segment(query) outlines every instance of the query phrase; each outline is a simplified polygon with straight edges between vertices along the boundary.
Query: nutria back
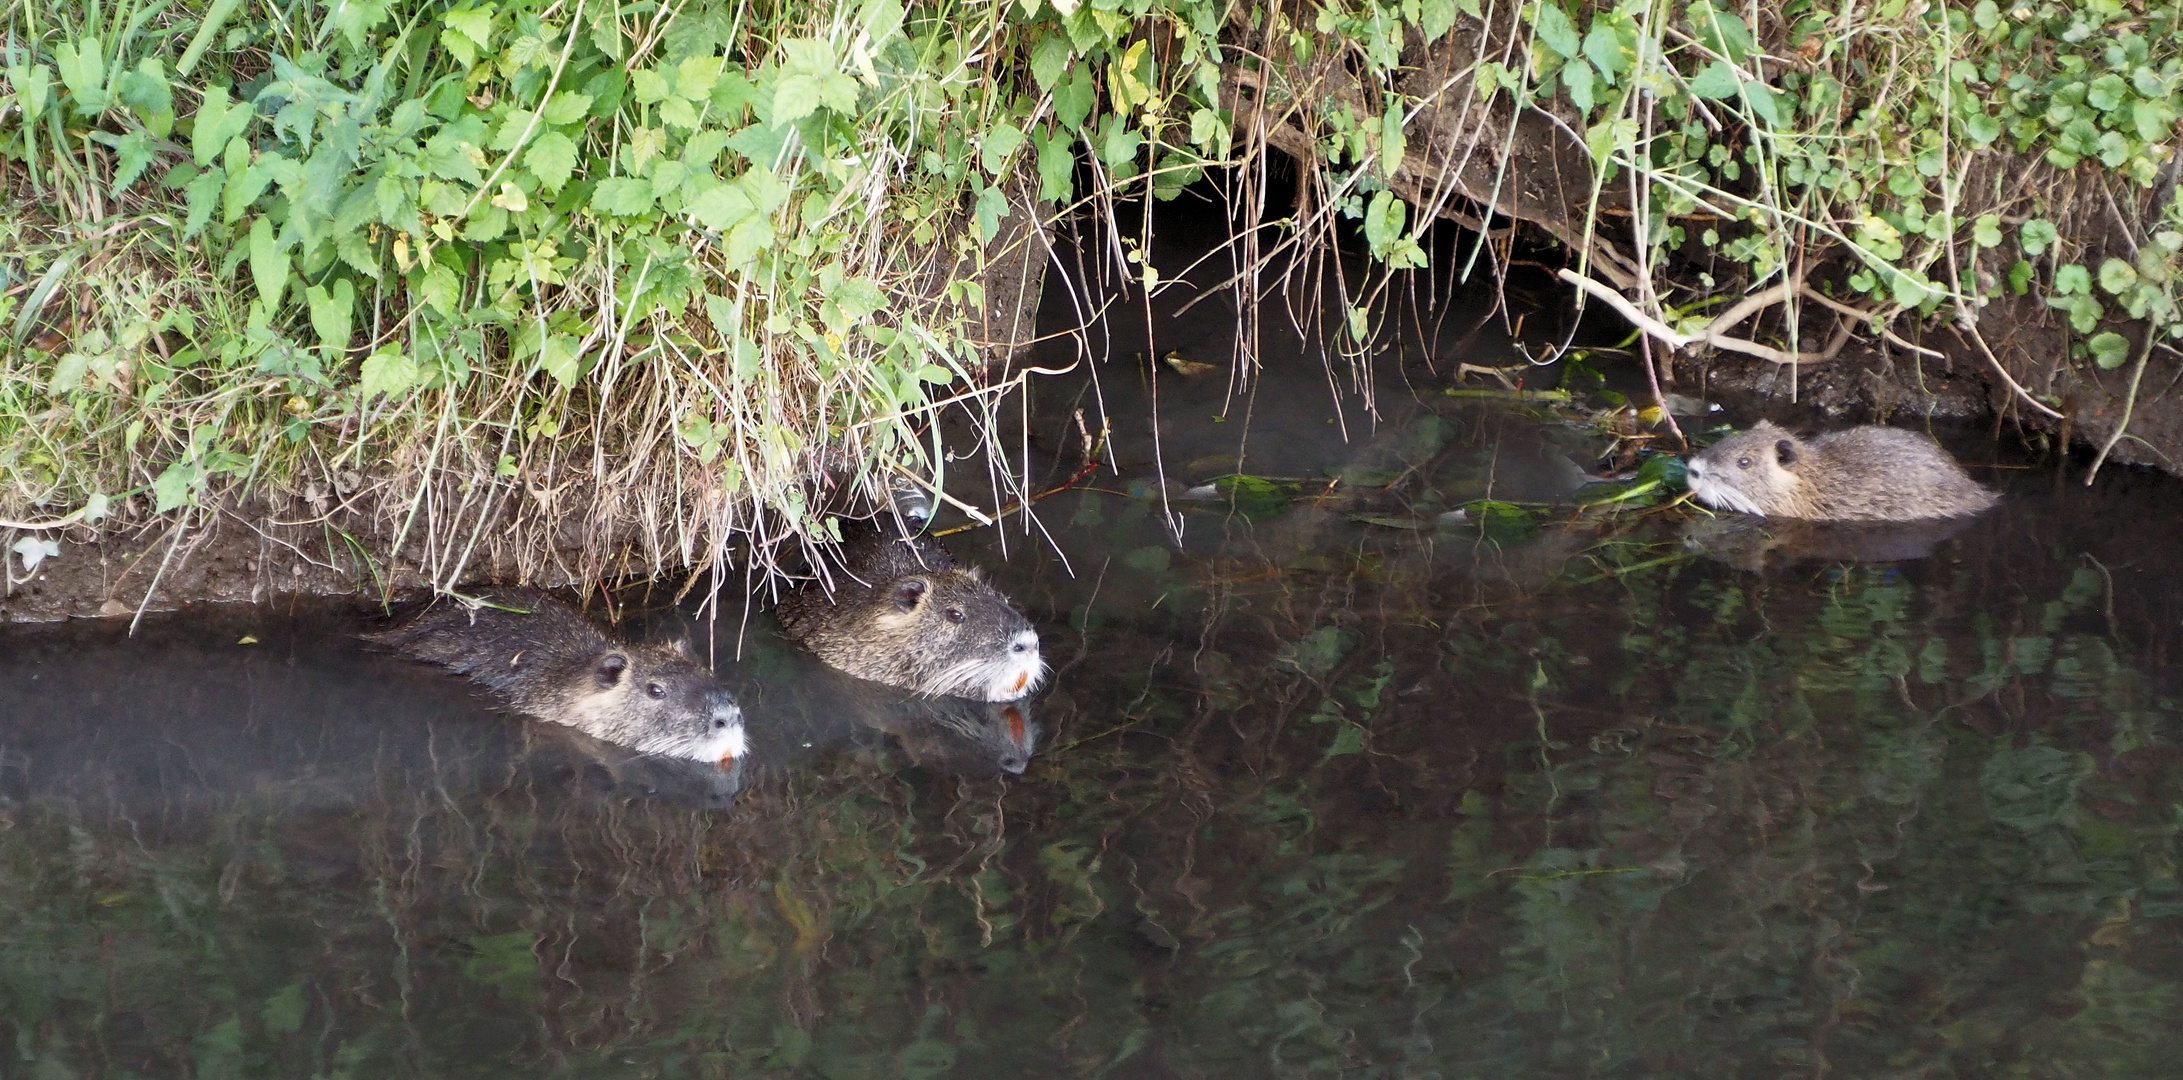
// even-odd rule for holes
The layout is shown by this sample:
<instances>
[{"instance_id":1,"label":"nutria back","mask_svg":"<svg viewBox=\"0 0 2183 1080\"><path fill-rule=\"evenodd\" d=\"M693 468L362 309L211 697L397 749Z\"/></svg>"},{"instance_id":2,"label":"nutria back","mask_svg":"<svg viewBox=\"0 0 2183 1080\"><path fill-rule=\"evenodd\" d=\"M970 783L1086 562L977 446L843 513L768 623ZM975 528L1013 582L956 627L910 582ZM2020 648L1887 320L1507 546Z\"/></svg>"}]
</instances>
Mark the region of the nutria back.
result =
<instances>
[{"instance_id":1,"label":"nutria back","mask_svg":"<svg viewBox=\"0 0 2183 1080\"><path fill-rule=\"evenodd\" d=\"M1036 632L1025 617L986 580L981 569L960 567L937 541L867 524L855 527L855 534L842 550L842 567L833 574L831 596L822 581L806 584L783 599L776 612L785 632L829 665L857 677L932 695L999 701L1017 700L1035 690L1046 675Z\"/></svg>"},{"instance_id":2,"label":"nutria back","mask_svg":"<svg viewBox=\"0 0 2183 1080\"><path fill-rule=\"evenodd\" d=\"M747 745L741 710L710 673L679 646L626 644L611 640L580 612L533 589L498 592L482 607L439 606L401 627L366 637L413 659L439 665L481 684L519 711L645 752L724 764L744 753Z\"/></svg>"},{"instance_id":3,"label":"nutria back","mask_svg":"<svg viewBox=\"0 0 2183 1080\"><path fill-rule=\"evenodd\" d=\"M1989 508L1998 497L1971 479L1951 456L1922 434L1883 426L1861 426L1804 439L1763 420L1749 430L1715 444L1689 461L1687 476L1691 491L1700 501L1717 508L1772 517L1828 521L1907 521L1968 516Z\"/></svg>"}]
</instances>

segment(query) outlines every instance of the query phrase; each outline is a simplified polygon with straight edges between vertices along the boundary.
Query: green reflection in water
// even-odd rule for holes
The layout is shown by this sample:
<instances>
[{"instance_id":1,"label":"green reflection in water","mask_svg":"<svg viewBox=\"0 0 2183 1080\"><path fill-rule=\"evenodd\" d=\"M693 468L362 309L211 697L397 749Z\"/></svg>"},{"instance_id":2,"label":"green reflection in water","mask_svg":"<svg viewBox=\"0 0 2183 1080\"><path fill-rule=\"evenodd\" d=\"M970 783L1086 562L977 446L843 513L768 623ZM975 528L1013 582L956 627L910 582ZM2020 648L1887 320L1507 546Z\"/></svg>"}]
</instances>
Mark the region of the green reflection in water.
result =
<instances>
[{"instance_id":1,"label":"green reflection in water","mask_svg":"<svg viewBox=\"0 0 2183 1080\"><path fill-rule=\"evenodd\" d=\"M1771 580L1688 562L1581 585L1604 565L1658 563L1642 540L1585 538L1527 571L1514 547L1486 574L1474 539L1319 532L1308 562L1245 530L1242 542L1101 580L1019 582L1083 632L1052 634L1060 687L1038 707L1052 738L1023 779L961 779L927 774L888 743L865 743L754 785L725 815L572 794L546 773L386 768L364 798L320 804L241 791L200 825L157 837L84 801L17 799L0 816L0 984L9 1075L40 1076L1251 1076L2156 1076L2183 1056L2177 996L2183 949L2174 689L2116 626L2114 593L2098 569L2043 566L2009 575L1971 560L1838 568ZM1144 547L1142 505L1111 499L1076 519L1113 526L1116 553Z\"/></svg>"}]
</instances>

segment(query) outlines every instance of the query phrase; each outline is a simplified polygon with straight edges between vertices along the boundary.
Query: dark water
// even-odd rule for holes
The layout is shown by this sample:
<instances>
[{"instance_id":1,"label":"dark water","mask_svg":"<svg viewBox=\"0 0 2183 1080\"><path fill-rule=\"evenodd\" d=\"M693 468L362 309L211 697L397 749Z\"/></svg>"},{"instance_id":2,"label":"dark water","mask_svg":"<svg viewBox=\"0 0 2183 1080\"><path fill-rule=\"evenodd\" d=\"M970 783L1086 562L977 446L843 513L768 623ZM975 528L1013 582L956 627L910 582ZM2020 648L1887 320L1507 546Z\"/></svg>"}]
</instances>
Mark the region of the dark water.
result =
<instances>
[{"instance_id":1,"label":"dark water","mask_svg":"<svg viewBox=\"0 0 2183 1080\"><path fill-rule=\"evenodd\" d=\"M1798 557L1797 538L1721 545L1726 562L1682 542L1688 513L1444 518L1481 497L1547 501L1601 443L1538 409L1447 398L1423 348L1380 383L1381 423L1334 415L1323 377L1236 400L1221 383L1162 377L1162 454L1176 483L1160 501L1149 427L1114 432L1124 474L1038 504L1053 541L983 529L948 541L986 564L1040 624L1055 682L1022 713L938 717L845 690L752 622L722 670L742 687L760 752L733 781L648 765L551 727L500 716L454 681L366 651L350 638L366 618L338 608L227 609L150 620L134 640L105 624L0 629L0 1074L12 1077L613 1076L2162 1077L2183 1061L2183 753L2179 753L2179 485L2118 470L2089 490L1974 438L1958 447L2008 497L1999 511L1897 563ZM1057 380L1029 413L1041 469L1073 473L1071 413L1091 387ZM1099 391L1116 417L1145 416L1150 391L1120 340ZM1189 495L1239 462L1268 485Z\"/></svg>"}]
</instances>

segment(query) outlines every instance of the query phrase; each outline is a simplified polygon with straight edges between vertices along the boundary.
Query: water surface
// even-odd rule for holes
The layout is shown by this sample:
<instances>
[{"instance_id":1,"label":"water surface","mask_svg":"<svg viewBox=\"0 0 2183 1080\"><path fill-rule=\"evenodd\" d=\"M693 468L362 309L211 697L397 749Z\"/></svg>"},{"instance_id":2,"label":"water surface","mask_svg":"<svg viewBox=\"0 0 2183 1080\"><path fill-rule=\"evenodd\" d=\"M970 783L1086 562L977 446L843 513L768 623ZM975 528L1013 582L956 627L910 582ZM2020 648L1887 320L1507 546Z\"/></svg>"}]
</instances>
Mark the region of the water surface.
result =
<instances>
[{"instance_id":1,"label":"water surface","mask_svg":"<svg viewBox=\"0 0 2183 1080\"><path fill-rule=\"evenodd\" d=\"M1260 394L1246 446L1226 389L1176 380L1162 397L1164 501L1148 427L1114 433L1122 472L1038 504L1045 536L977 530L948 538L1022 602L1044 634L1054 685L1020 714L942 721L832 683L757 619L720 625L721 668L750 706L758 753L732 783L650 766L552 727L501 715L454 680L368 651L352 637L373 617L339 606L242 607L151 618L133 640L109 623L0 628L0 1066L5 1076L1468 1077L2168 1076L2183 1055L2183 893L2178 884L2178 485L2117 469L2092 488L1978 437L1953 444L2007 496L2000 510L1898 562L1706 555L1683 542L1689 510L1606 517L1555 504L1600 440L1541 411L1446 397L1446 374L1399 368L1382 388L1380 423L1334 415L1326 393ZM1051 383L1028 412L1044 469L1066 476L1081 385ZM1103 369L1116 416L1147 400L1151 384L1121 359ZM710 634L684 614L651 612L632 632ZM1269 481L1209 499L1190 490L1239 470ZM1488 495L1537 512L1480 522Z\"/></svg>"}]
</instances>

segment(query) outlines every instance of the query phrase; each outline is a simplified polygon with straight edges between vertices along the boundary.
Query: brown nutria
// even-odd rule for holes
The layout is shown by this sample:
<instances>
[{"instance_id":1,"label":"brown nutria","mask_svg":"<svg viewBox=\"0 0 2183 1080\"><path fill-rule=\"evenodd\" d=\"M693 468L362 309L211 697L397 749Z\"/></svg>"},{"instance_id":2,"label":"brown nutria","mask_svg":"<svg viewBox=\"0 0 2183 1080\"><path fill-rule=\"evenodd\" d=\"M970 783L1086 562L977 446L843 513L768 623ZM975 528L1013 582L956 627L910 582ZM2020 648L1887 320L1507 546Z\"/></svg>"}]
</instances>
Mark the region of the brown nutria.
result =
<instances>
[{"instance_id":1,"label":"brown nutria","mask_svg":"<svg viewBox=\"0 0 2183 1080\"><path fill-rule=\"evenodd\" d=\"M687 651L687 645L625 645L610 640L581 613L537 591L519 590L500 593L478 608L442 607L399 628L365 636L413 659L438 664L478 682L521 711L642 752L727 764L745 753L747 744L741 709L729 694Z\"/></svg>"},{"instance_id":2,"label":"brown nutria","mask_svg":"<svg viewBox=\"0 0 2183 1080\"><path fill-rule=\"evenodd\" d=\"M959 567L944 547L926 536L901 537L895 530L861 526L842 551L842 573L835 575L831 597L821 581L806 584L781 600L776 613L788 637L810 649L820 660L853 676L930 695L1005 702L1027 696L1045 676L1037 633L1023 615L986 580L981 569Z\"/></svg>"},{"instance_id":3,"label":"brown nutria","mask_svg":"<svg viewBox=\"0 0 2183 1080\"><path fill-rule=\"evenodd\" d=\"M1690 460L1687 470L1689 488L1698 499L1714 507L1771 517L1829 521L1906 521L1967 516L1989 508L1998 496L1974 482L1944 450L1918 433L1881 426L1861 426L1804 439L1763 420L1749 430L1719 442Z\"/></svg>"}]
</instances>

